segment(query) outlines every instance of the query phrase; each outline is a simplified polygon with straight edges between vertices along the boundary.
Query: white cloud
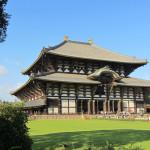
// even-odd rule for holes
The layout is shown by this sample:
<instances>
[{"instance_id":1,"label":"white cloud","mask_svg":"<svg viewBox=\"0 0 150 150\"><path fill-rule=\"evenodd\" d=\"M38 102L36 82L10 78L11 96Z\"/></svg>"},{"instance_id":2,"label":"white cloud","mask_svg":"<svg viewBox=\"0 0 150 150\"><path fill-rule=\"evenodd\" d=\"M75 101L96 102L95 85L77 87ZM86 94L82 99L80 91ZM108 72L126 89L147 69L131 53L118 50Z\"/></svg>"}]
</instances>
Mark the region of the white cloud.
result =
<instances>
[{"instance_id":1,"label":"white cloud","mask_svg":"<svg viewBox=\"0 0 150 150\"><path fill-rule=\"evenodd\" d=\"M11 96L11 92L12 92L22 85L22 83L17 83L16 85L6 84L2 86L0 86L0 94L1 92L0 96L0 100L7 101L12 101L17 100L17 97L16 97L12 95Z\"/></svg>"},{"instance_id":2,"label":"white cloud","mask_svg":"<svg viewBox=\"0 0 150 150\"><path fill-rule=\"evenodd\" d=\"M7 70L5 66L1 65L0 66L0 76L6 75L8 71Z\"/></svg>"}]
</instances>

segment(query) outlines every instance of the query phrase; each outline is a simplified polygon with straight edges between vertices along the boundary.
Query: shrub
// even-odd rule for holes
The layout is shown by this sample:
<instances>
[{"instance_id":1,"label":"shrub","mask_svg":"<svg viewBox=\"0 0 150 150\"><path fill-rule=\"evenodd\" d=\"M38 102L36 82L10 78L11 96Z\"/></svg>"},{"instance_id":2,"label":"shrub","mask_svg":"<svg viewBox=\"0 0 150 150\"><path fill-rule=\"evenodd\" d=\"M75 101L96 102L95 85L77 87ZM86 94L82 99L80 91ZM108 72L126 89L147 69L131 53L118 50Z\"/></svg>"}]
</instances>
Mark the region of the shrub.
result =
<instances>
[{"instance_id":1,"label":"shrub","mask_svg":"<svg viewBox=\"0 0 150 150\"><path fill-rule=\"evenodd\" d=\"M15 106L9 103L1 103L0 106L0 150L31 150L32 142L32 141L28 135L28 129L26 125L27 121L27 117L25 113L21 110L21 108Z\"/></svg>"}]
</instances>

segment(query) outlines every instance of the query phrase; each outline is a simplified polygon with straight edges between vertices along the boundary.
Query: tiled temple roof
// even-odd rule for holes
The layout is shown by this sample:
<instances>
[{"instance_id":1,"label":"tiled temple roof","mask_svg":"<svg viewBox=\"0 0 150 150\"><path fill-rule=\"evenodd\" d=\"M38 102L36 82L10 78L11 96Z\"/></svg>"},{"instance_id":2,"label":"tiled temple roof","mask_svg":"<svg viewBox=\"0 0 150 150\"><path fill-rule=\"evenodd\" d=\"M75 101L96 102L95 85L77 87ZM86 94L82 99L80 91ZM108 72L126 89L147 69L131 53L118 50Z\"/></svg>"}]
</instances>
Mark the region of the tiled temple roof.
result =
<instances>
[{"instance_id":1,"label":"tiled temple roof","mask_svg":"<svg viewBox=\"0 0 150 150\"><path fill-rule=\"evenodd\" d=\"M113 52L107 49L97 46L93 44L80 42L74 41L70 41L70 40L65 42L59 46L53 48L53 47L49 49L48 53L58 55L70 57L86 59L95 60L103 61L116 62L130 63L137 64L146 64L147 62L146 60L138 59L134 57L128 56L123 55L116 52Z\"/></svg>"},{"instance_id":2,"label":"tiled temple roof","mask_svg":"<svg viewBox=\"0 0 150 150\"><path fill-rule=\"evenodd\" d=\"M47 48L43 48L37 59L35 60L33 64L29 66L26 70L22 71L23 75L24 74L28 71L40 60L44 53L45 54L55 55L72 58L77 58L89 60L93 60L111 62L123 63L132 64L137 64L142 65L147 64L147 60L143 59L138 59L135 57L128 56L120 54L116 52L113 52L107 49L97 46L93 44L83 42L73 41L67 40L69 41L65 41L55 46Z\"/></svg>"},{"instance_id":3,"label":"tiled temple roof","mask_svg":"<svg viewBox=\"0 0 150 150\"><path fill-rule=\"evenodd\" d=\"M58 82L56 81L60 82L71 83L75 83L90 84L100 84L100 83L99 81L91 80L87 78L87 75L76 74L62 73L54 73L44 76L36 77L35 79L39 80L48 81L53 81Z\"/></svg>"},{"instance_id":4,"label":"tiled temple roof","mask_svg":"<svg viewBox=\"0 0 150 150\"><path fill-rule=\"evenodd\" d=\"M62 73L53 73L45 76L41 76L34 79L45 81L53 81L57 82L74 83L91 84L100 84L100 82L96 80L93 80L89 79L87 75L76 74ZM129 77L125 77L127 78L122 78L119 82L115 82L115 85L126 86L131 86L146 87L150 87L150 80L146 80L135 78Z\"/></svg>"},{"instance_id":5,"label":"tiled temple roof","mask_svg":"<svg viewBox=\"0 0 150 150\"><path fill-rule=\"evenodd\" d=\"M150 87L150 80L146 80L137 78L128 77L126 78L121 79L121 82L119 83L117 83L117 85L128 86L144 87Z\"/></svg>"},{"instance_id":6,"label":"tiled temple roof","mask_svg":"<svg viewBox=\"0 0 150 150\"><path fill-rule=\"evenodd\" d=\"M23 85L15 91L10 94L15 95L29 84L35 80L41 81L58 82L70 83L87 84L93 84L97 85L98 84L102 84L98 81L89 79L87 75L76 74L62 73L51 73L51 74L43 76L35 77L31 79L30 79ZM146 80L135 78L129 77L125 77L127 78L122 78L119 82L115 82L114 85L123 86L128 86L145 87L150 87L150 80Z\"/></svg>"}]
</instances>

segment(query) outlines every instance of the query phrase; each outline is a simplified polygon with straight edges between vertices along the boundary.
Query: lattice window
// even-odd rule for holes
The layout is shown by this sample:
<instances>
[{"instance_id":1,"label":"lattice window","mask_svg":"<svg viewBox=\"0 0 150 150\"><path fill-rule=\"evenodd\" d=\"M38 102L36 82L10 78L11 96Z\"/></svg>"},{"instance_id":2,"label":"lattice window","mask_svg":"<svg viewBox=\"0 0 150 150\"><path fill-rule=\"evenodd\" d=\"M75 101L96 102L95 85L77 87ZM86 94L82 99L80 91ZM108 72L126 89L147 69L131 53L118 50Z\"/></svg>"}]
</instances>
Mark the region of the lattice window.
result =
<instances>
[{"instance_id":1,"label":"lattice window","mask_svg":"<svg viewBox=\"0 0 150 150\"><path fill-rule=\"evenodd\" d=\"M128 88L128 92L129 98L133 98L132 99L134 98L134 93L133 88Z\"/></svg>"},{"instance_id":2,"label":"lattice window","mask_svg":"<svg viewBox=\"0 0 150 150\"><path fill-rule=\"evenodd\" d=\"M121 66L120 69L120 76L124 77L125 75L125 73L124 66Z\"/></svg>"},{"instance_id":3,"label":"lattice window","mask_svg":"<svg viewBox=\"0 0 150 150\"><path fill-rule=\"evenodd\" d=\"M49 96L53 96L53 88L52 84L49 84L48 82L47 89L47 95Z\"/></svg>"},{"instance_id":4,"label":"lattice window","mask_svg":"<svg viewBox=\"0 0 150 150\"><path fill-rule=\"evenodd\" d=\"M134 95L136 95L136 99L143 99L143 92L142 88L136 88L135 92L136 90L136 94Z\"/></svg>"},{"instance_id":5,"label":"lattice window","mask_svg":"<svg viewBox=\"0 0 150 150\"><path fill-rule=\"evenodd\" d=\"M61 96L68 96L68 86L67 85L63 85L61 88Z\"/></svg>"},{"instance_id":6,"label":"lattice window","mask_svg":"<svg viewBox=\"0 0 150 150\"><path fill-rule=\"evenodd\" d=\"M91 87L89 86L85 86L85 96L87 97L91 97Z\"/></svg>"},{"instance_id":7,"label":"lattice window","mask_svg":"<svg viewBox=\"0 0 150 150\"><path fill-rule=\"evenodd\" d=\"M69 87L69 96L71 97L75 97L75 86L73 85L69 85L68 89Z\"/></svg>"},{"instance_id":8,"label":"lattice window","mask_svg":"<svg viewBox=\"0 0 150 150\"><path fill-rule=\"evenodd\" d=\"M123 90L123 98L126 99L128 98L128 91L127 87L124 87Z\"/></svg>"},{"instance_id":9,"label":"lattice window","mask_svg":"<svg viewBox=\"0 0 150 150\"><path fill-rule=\"evenodd\" d=\"M121 88L117 87L115 89L116 98L120 98L120 89Z\"/></svg>"},{"instance_id":10,"label":"lattice window","mask_svg":"<svg viewBox=\"0 0 150 150\"><path fill-rule=\"evenodd\" d=\"M62 61L58 61L57 64L57 71L59 72L63 72L63 62Z\"/></svg>"},{"instance_id":11,"label":"lattice window","mask_svg":"<svg viewBox=\"0 0 150 150\"><path fill-rule=\"evenodd\" d=\"M67 61L65 61L64 64L64 70L63 68L64 72L70 72L69 62Z\"/></svg>"},{"instance_id":12,"label":"lattice window","mask_svg":"<svg viewBox=\"0 0 150 150\"><path fill-rule=\"evenodd\" d=\"M78 96L80 97L84 97L84 86L79 86L78 89Z\"/></svg>"}]
</instances>

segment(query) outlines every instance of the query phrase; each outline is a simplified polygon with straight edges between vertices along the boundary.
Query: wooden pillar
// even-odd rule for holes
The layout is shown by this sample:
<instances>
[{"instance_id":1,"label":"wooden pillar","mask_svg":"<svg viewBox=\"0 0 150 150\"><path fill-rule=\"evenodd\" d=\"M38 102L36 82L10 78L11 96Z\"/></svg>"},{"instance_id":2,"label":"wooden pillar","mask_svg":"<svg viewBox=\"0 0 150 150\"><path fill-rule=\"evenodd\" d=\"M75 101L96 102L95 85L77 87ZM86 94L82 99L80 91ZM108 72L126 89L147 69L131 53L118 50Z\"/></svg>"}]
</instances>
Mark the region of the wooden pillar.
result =
<instances>
[{"instance_id":1,"label":"wooden pillar","mask_svg":"<svg viewBox=\"0 0 150 150\"><path fill-rule=\"evenodd\" d=\"M75 91L76 103L76 112L77 114L79 110L78 107L79 100L78 97L78 87L75 83Z\"/></svg>"},{"instance_id":2,"label":"wooden pillar","mask_svg":"<svg viewBox=\"0 0 150 150\"><path fill-rule=\"evenodd\" d=\"M88 100L88 114L91 114L91 100Z\"/></svg>"},{"instance_id":3,"label":"wooden pillar","mask_svg":"<svg viewBox=\"0 0 150 150\"><path fill-rule=\"evenodd\" d=\"M105 112L110 112L110 102L109 98L110 94L110 89L109 85L106 84L106 98L104 102L104 106L103 104L104 108L103 109L104 111Z\"/></svg>"},{"instance_id":4,"label":"wooden pillar","mask_svg":"<svg viewBox=\"0 0 150 150\"><path fill-rule=\"evenodd\" d=\"M122 100L120 100L120 112L122 112Z\"/></svg>"},{"instance_id":5,"label":"wooden pillar","mask_svg":"<svg viewBox=\"0 0 150 150\"><path fill-rule=\"evenodd\" d=\"M107 112L107 101L105 99L103 102L103 112Z\"/></svg>"},{"instance_id":6,"label":"wooden pillar","mask_svg":"<svg viewBox=\"0 0 150 150\"><path fill-rule=\"evenodd\" d=\"M120 104L121 102L120 106L121 104L121 110L119 111L123 111L124 109L123 102L124 98L123 100L124 94L124 88L122 87L120 87L121 99Z\"/></svg>"},{"instance_id":7,"label":"wooden pillar","mask_svg":"<svg viewBox=\"0 0 150 150\"><path fill-rule=\"evenodd\" d=\"M44 114L47 115L48 113L48 112L47 108L44 108Z\"/></svg>"},{"instance_id":8,"label":"wooden pillar","mask_svg":"<svg viewBox=\"0 0 150 150\"><path fill-rule=\"evenodd\" d=\"M133 90L134 94L133 92L134 98L134 112L137 113L137 109L136 96L136 89L134 87Z\"/></svg>"},{"instance_id":9,"label":"wooden pillar","mask_svg":"<svg viewBox=\"0 0 150 150\"><path fill-rule=\"evenodd\" d=\"M93 114L95 114L95 100L91 101L93 102Z\"/></svg>"},{"instance_id":10,"label":"wooden pillar","mask_svg":"<svg viewBox=\"0 0 150 150\"><path fill-rule=\"evenodd\" d=\"M137 103L135 99L134 104L134 113L138 114L137 113Z\"/></svg>"},{"instance_id":11,"label":"wooden pillar","mask_svg":"<svg viewBox=\"0 0 150 150\"><path fill-rule=\"evenodd\" d=\"M112 112L116 111L114 109L114 100L112 100Z\"/></svg>"},{"instance_id":12,"label":"wooden pillar","mask_svg":"<svg viewBox=\"0 0 150 150\"><path fill-rule=\"evenodd\" d=\"M121 101L119 99L118 103L117 107L118 105L118 112L121 112Z\"/></svg>"},{"instance_id":13,"label":"wooden pillar","mask_svg":"<svg viewBox=\"0 0 150 150\"><path fill-rule=\"evenodd\" d=\"M110 100L107 101L107 106L108 110L106 111L110 112Z\"/></svg>"},{"instance_id":14,"label":"wooden pillar","mask_svg":"<svg viewBox=\"0 0 150 150\"><path fill-rule=\"evenodd\" d=\"M77 115L77 100L75 100L75 112Z\"/></svg>"},{"instance_id":15,"label":"wooden pillar","mask_svg":"<svg viewBox=\"0 0 150 150\"><path fill-rule=\"evenodd\" d=\"M58 114L62 114L62 105L61 96L62 92L61 94L62 90L62 86L60 82L58 86L59 88L59 93L58 106Z\"/></svg>"},{"instance_id":16,"label":"wooden pillar","mask_svg":"<svg viewBox=\"0 0 150 150\"><path fill-rule=\"evenodd\" d=\"M62 108L61 110L62 107L62 104L60 98L58 101L58 114L61 114L62 110L61 112Z\"/></svg>"},{"instance_id":17,"label":"wooden pillar","mask_svg":"<svg viewBox=\"0 0 150 150\"><path fill-rule=\"evenodd\" d=\"M83 100L81 100L81 113L83 113Z\"/></svg>"},{"instance_id":18,"label":"wooden pillar","mask_svg":"<svg viewBox=\"0 0 150 150\"><path fill-rule=\"evenodd\" d=\"M97 104L96 107L96 112L98 115L99 111L99 104L98 106L99 102L98 104L99 101L97 99L96 104Z\"/></svg>"}]
</instances>

